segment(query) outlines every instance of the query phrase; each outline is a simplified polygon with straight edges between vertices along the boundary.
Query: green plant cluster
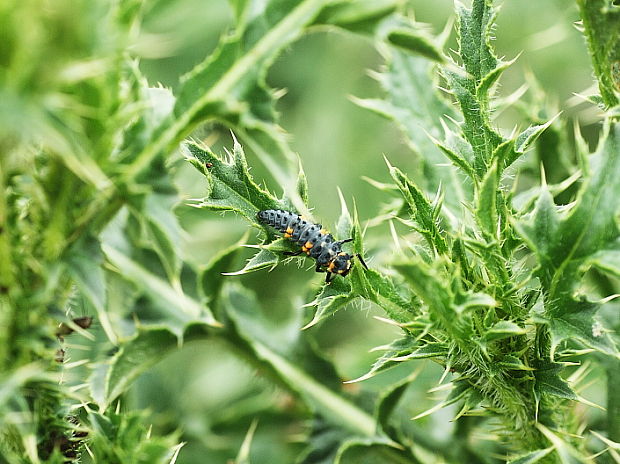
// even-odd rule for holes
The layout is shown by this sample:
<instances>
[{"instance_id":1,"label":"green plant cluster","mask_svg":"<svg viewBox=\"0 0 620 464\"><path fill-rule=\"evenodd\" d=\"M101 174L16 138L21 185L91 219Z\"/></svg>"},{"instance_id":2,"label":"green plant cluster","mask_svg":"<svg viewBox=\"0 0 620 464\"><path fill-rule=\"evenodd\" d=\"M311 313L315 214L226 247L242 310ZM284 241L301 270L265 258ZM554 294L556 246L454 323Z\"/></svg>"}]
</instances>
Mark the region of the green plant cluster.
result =
<instances>
[{"instance_id":1,"label":"green plant cluster","mask_svg":"<svg viewBox=\"0 0 620 464\"><path fill-rule=\"evenodd\" d=\"M598 145L593 154L577 129L571 137L562 116L547 116L543 107L526 130L501 131L494 117L510 101L497 98L500 75L514 62L498 58L491 44L497 10L491 0L473 0L470 7L455 3L458 51L446 52L449 29L435 38L395 0L231 0L234 25L211 54L184 76L175 91L149 85L131 51L146 8L140 0L98 1L58 0L32 15L40 2L9 0L0 5L0 295L0 463L119 462L184 462L184 429L151 426L158 418L132 407L132 388L164 357L193 342L213 342L248 362L272 385L291 396L290 422L306 419L304 443L288 448L297 463L567 463L620 461L620 358L617 332L620 328L614 289L620 276L620 127L618 123L620 7L606 0L577 0L600 94L589 99L604 114ZM382 99L353 99L359 105L394 121L420 158L422 181L385 160L392 183L372 182L387 198L376 224L387 223L393 235L367 251L363 242L378 229L363 229L357 210L340 196L342 213L333 231L338 238L352 237L351 252L374 257L368 269L356 264L349 276L309 291L310 319L299 312L280 324L263 314L262 295L238 277L279 267L293 245L256 221L258 210L283 209L313 217L308 181L274 110L278 94L266 85L266 73L284 48L312 30L337 30L363 37L380 50L386 66L376 77L384 92ZM221 274L240 263L249 234L202 266L193 266L181 250L184 232L175 210L182 197L174 181L180 154L203 175L205 197L188 202L200 211L232 211L260 235L256 252L234 276ZM363 376L345 385L333 363L317 347L311 333L339 311L360 300L376 306L399 334ZM420 359L430 359L444 370L434 393L445 392L432 408L411 419L404 407L419 380ZM190 138L203 123L222 124L234 133L232 149L220 153ZM283 192L279 197L252 178L244 147L269 170ZM397 365L408 373L375 393L351 388ZM424 419L448 405L456 424L442 437L434 436ZM606 404L596 404L580 394L593 374L608 381ZM261 423L253 420L233 462L250 463ZM606 408L604 423L590 423L585 408ZM526 171L528 156L539 154L540 178ZM249 409L265 407L244 397ZM228 447L214 440L206 448Z\"/></svg>"}]
</instances>

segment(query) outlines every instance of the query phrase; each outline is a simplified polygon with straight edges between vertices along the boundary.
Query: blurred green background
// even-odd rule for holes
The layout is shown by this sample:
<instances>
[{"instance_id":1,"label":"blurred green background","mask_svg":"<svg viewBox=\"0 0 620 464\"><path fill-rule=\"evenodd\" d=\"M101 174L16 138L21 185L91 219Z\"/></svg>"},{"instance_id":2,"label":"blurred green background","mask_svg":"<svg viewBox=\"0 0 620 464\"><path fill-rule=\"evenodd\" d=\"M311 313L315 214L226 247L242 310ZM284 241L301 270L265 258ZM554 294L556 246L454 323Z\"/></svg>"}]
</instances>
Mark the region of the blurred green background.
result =
<instances>
[{"instance_id":1,"label":"blurred green background","mask_svg":"<svg viewBox=\"0 0 620 464\"><path fill-rule=\"evenodd\" d=\"M383 60L370 41L351 34L317 29L290 46L271 68L267 81L272 87L287 90L278 105L282 126L290 135L291 144L302 161L309 183L310 203L316 217L331 229L339 214L338 186L351 206L354 198L363 223L378 214L385 196L362 179L364 175L383 182L390 181L382 155L416 179L416 157L392 123L353 104L348 97L380 97L381 89L367 71L381 69ZM154 425L162 431L181 430L187 444L179 456L178 463L223 462L233 457L254 417L259 420L251 454L258 463L289 463L300 450L310 424L299 420L299 407L290 395L273 386L222 346L206 342L189 344L143 375L130 394L132 406L154 410ZM526 75L544 90L549 107L579 120L590 139L594 139L596 115L572 94L585 92L594 82L583 38L573 24L579 19L575 4L561 0L542 2L506 2L502 5L496 30L498 55L510 59L522 54L501 80L500 95L509 95L525 83ZM180 77L211 52L233 20L226 1L163 0L151 2L135 52L142 57L141 66L150 83L174 88ZM399 331L371 318L382 313L368 303L354 304L320 326L309 329L317 344L336 364L343 379L353 379L365 373L377 356L368 349L394 340ZM275 321L286 321L292 313L310 310L302 308L322 279L305 265L301 268L294 262L271 271L238 278L260 295L264 313ZM222 216L181 205L176 210L187 233L184 245L186 260L199 268L218 252L239 240L247 230L247 224L231 214ZM408 7L417 20L428 24L431 32L438 35L454 15L452 0L422 1L408 1ZM442 370L427 361L411 400L401 404L411 404L411 417L434 404L433 398L425 392L437 383ZM173 161L179 190L185 199L203 197L204 179L179 157ZM233 145L229 131L215 125L199 129L193 137L206 139L216 150ZM410 373L415 364L408 364L351 388L376 390ZM370 228L366 234L368 263L373 266L390 257L372 256L373 244L390 238L387 228ZM250 152L247 156L256 180L281 193L269 173ZM526 125L521 111L508 110L499 117L498 123L505 132ZM450 411L441 411L424 419L440 438L450 426ZM454 31L447 46L455 48Z\"/></svg>"}]
</instances>

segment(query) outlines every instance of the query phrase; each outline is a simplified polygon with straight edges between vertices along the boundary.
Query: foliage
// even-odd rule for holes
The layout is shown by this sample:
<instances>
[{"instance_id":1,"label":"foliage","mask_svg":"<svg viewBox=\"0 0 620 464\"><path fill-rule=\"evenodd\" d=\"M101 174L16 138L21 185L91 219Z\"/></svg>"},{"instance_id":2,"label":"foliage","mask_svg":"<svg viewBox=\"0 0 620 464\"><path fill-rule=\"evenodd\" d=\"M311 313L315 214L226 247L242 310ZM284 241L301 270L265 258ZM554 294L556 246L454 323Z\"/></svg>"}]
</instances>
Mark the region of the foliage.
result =
<instances>
[{"instance_id":1,"label":"foliage","mask_svg":"<svg viewBox=\"0 0 620 464\"><path fill-rule=\"evenodd\" d=\"M58 2L41 9L37 2L11 0L0 6L3 44L0 48L0 336L0 453L3 462L189 462L193 437L205 436L202 446L216 454L221 447L240 464L250 462L267 424L302 424L305 446L286 444L286 451L300 463L403 462L588 462L597 450L616 457L620 433L620 397L615 386L620 370L612 290L619 273L620 128L617 122L618 7L608 2L577 0L601 96L592 98L608 111L593 155L576 130L575 153L564 154L561 168L577 174L549 185L546 180L558 177L546 162L540 178L523 187L520 176L528 177L527 151L548 144L550 131L560 139L552 149L570 145L551 117L507 136L493 116L506 103L497 97L499 79L513 62L498 58L491 44L496 11L491 0L473 0L471 8L456 2L457 52L446 53L449 30L435 38L394 0L305 0L231 1L234 25L213 52L184 75L174 90L149 85L132 50L146 9L139 0ZM258 210L280 208L313 216L309 182L279 123L275 107L279 94L266 84L266 74L282 51L304 34L318 29L367 37L380 51L386 67L375 76L385 94L380 98L354 98L355 103L393 121L420 159L421 178L388 160L386 170L394 183L372 182L391 198L374 224L389 223L394 243L382 236L368 252L363 245L382 229L364 229L354 202L351 209L340 192L341 215L332 231L339 238L353 237L350 252L378 258L366 269L357 263L348 277L293 293L314 311L311 318L296 310L276 320L268 311L268 280L253 288L250 278L283 265L283 251L296 251L292 244L255 220ZM242 406L214 405L205 424L178 421L140 410L139 384L167 357L201 343L234 354L255 368L263 382L288 395L288 408L269 399L255 385L229 402ZM376 306L399 332L363 377L344 383L334 362L318 347L313 333L359 302ZM182 246L188 235L178 217L192 214L178 204L190 204L196 212L232 212L258 234L258 244L247 245L250 235L198 266ZM578 413L577 403L593 406L580 392L585 380L605 370L609 379L607 425L594 424ZM428 358L445 370L434 392L447 392L430 410L408 414L411 396L420 395L418 364ZM199 173L205 197L182 202L176 182L183 165L179 152ZM214 149L199 139L203 124L228 127L235 136L231 151ZM450 404L456 425L440 439L429 432L428 416ZM283 190L279 196L255 180L244 146ZM363 382L397 366L407 374L373 392ZM258 250L238 272L231 272L243 257L243 244ZM227 426L240 437L234 446L217 436ZM218 376L202 380L207 387L220 385ZM604 430L589 442L579 435ZM391 248L402 251L390 259Z\"/></svg>"}]
</instances>

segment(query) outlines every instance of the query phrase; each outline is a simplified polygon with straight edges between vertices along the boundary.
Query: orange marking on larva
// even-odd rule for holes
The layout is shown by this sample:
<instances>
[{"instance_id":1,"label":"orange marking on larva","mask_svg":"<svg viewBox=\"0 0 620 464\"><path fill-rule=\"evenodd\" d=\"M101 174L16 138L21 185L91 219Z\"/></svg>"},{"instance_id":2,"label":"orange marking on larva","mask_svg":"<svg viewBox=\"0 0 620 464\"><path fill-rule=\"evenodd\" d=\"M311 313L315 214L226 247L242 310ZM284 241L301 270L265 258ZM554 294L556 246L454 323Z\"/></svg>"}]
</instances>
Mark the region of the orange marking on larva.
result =
<instances>
[{"instance_id":1,"label":"orange marking on larva","mask_svg":"<svg viewBox=\"0 0 620 464\"><path fill-rule=\"evenodd\" d=\"M285 238L290 238L293 236L287 232L285 232L284 235Z\"/></svg>"},{"instance_id":2,"label":"orange marking on larva","mask_svg":"<svg viewBox=\"0 0 620 464\"><path fill-rule=\"evenodd\" d=\"M345 252L341 252L337 254L340 256L343 256L347 254Z\"/></svg>"},{"instance_id":3,"label":"orange marking on larva","mask_svg":"<svg viewBox=\"0 0 620 464\"><path fill-rule=\"evenodd\" d=\"M331 261L328 265L328 270L329 272L333 272L333 269L335 265L334 261Z\"/></svg>"},{"instance_id":4,"label":"orange marking on larva","mask_svg":"<svg viewBox=\"0 0 620 464\"><path fill-rule=\"evenodd\" d=\"M308 241L302 246L305 248L309 250L310 249L315 245L312 242Z\"/></svg>"},{"instance_id":5,"label":"orange marking on larva","mask_svg":"<svg viewBox=\"0 0 620 464\"><path fill-rule=\"evenodd\" d=\"M292 235L294 231L293 229L289 227L289 228L286 229L285 234L288 234L290 236Z\"/></svg>"},{"instance_id":6,"label":"orange marking on larva","mask_svg":"<svg viewBox=\"0 0 620 464\"><path fill-rule=\"evenodd\" d=\"M323 229L320 230L320 233L324 235L328 234L328 231L327 230L323 228Z\"/></svg>"}]
</instances>

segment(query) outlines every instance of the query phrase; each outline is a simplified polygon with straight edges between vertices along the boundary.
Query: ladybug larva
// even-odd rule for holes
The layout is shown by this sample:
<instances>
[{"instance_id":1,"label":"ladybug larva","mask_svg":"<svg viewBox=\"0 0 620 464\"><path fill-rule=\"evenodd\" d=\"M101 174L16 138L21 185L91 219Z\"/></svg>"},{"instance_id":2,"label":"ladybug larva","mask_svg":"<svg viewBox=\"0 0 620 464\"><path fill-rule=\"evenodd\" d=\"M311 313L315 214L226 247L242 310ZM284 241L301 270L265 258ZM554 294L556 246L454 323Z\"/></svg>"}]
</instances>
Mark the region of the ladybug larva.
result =
<instances>
[{"instance_id":1,"label":"ladybug larva","mask_svg":"<svg viewBox=\"0 0 620 464\"><path fill-rule=\"evenodd\" d=\"M272 227L301 246L301 250L297 252L283 252L287 255L295 256L305 253L310 257L316 259L316 272L326 272L326 282L329 283L335 274L346 276L350 271L353 264L352 260L355 255L366 269L368 269L360 254L352 255L342 251L342 244L353 241L352 238L338 241L319 224L315 224L296 213L282 210L264 210L257 213L257 219L261 223Z\"/></svg>"}]
</instances>

